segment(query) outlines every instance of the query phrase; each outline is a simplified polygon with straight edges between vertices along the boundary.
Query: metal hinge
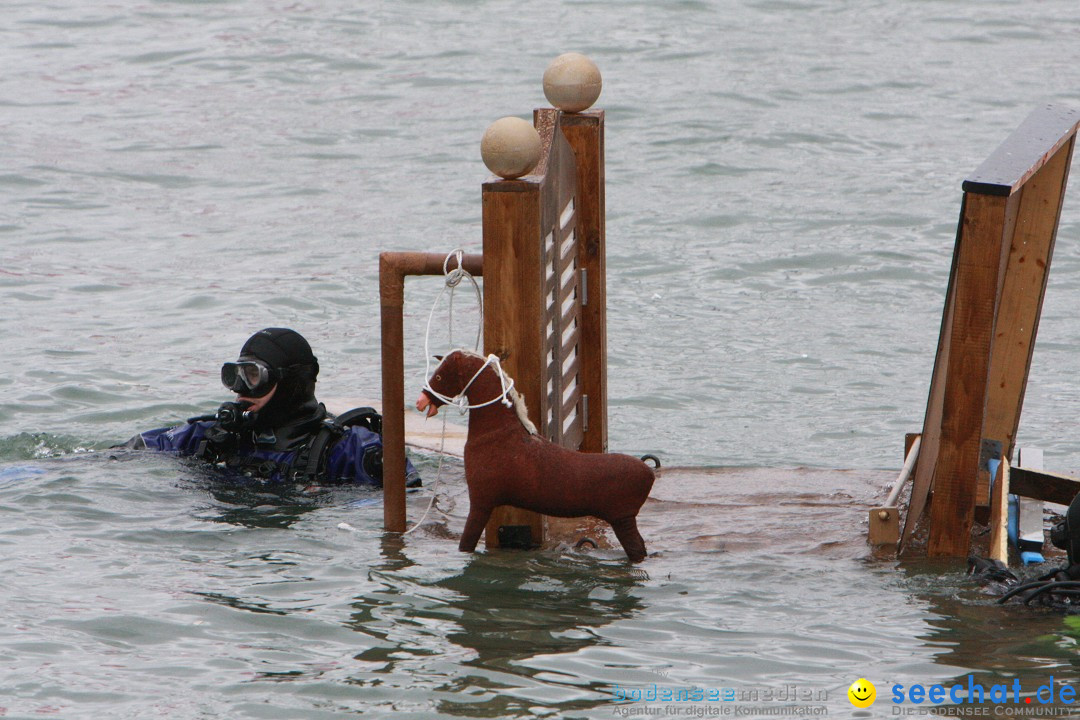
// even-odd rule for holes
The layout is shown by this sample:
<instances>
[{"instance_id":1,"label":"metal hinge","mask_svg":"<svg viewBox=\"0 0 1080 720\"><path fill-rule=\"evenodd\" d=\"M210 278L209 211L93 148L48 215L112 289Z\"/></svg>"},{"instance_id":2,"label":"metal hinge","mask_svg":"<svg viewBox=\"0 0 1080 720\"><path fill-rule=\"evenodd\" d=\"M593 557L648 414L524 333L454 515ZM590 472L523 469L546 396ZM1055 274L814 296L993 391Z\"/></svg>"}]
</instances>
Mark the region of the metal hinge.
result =
<instances>
[{"instance_id":1,"label":"metal hinge","mask_svg":"<svg viewBox=\"0 0 1080 720\"><path fill-rule=\"evenodd\" d=\"M588 303L587 276L587 268L580 268L580 287L581 305L585 307Z\"/></svg>"},{"instance_id":2,"label":"metal hinge","mask_svg":"<svg viewBox=\"0 0 1080 720\"><path fill-rule=\"evenodd\" d=\"M589 399L587 394L583 394L581 399L582 413L582 429L583 433L587 432L589 427L588 420L588 403Z\"/></svg>"}]
</instances>

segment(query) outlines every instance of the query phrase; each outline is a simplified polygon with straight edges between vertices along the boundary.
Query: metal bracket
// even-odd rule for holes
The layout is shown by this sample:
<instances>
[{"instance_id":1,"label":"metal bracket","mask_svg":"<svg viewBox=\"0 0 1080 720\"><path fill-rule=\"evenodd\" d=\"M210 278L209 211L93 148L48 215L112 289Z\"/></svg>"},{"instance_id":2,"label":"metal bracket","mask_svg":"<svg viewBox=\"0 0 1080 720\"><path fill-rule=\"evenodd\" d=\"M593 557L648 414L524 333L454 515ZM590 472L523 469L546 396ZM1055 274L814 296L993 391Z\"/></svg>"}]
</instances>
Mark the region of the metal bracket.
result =
<instances>
[{"instance_id":1,"label":"metal bracket","mask_svg":"<svg viewBox=\"0 0 1080 720\"><path fill-rule=\"evenodd\" d=\"M581 398L582 416L582 433L587 432L589 427L588 418L589 417L588 410L589 397L587 394L583 394Z\"/></svg>"},{"instance_id":2,"label":"metal bracket","mask_svg":"<svg viewBox=\"0 0 1080 720\"><path fill-rule=\"evenodd\" d=\"M588 305L587 274L587 268L580 268L580 290L581 304L583 307Z\"/></svg>"},{"instance_id":3,"label":"metal bracket","mask_svg":"<svg viewBox=\"0 0 1080 720\"><path fill-rule=\"evenodd\" d=\"M989 464L990 460L1001 460L1003 448L1003 442L989 439L983 439L980 444L979 469L985 471L989 472L990 469Z\"/></svg>"}]
</instances>

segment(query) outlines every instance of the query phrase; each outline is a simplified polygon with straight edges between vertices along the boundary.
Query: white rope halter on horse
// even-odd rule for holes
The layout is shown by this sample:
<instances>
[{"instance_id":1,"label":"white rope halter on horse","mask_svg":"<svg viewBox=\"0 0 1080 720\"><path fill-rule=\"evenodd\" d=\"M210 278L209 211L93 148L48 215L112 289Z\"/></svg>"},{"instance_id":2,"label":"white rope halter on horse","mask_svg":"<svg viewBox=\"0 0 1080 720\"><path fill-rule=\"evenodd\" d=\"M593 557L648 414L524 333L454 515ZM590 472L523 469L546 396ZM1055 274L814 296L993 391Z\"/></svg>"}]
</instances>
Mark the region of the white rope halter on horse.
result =
<instances>
[{"instance_id":1,"label":"white rope halter on horse","mask_svg":"<svg viewBox=\"0 0 1080 720\"><path fill-rule=\"evenodd\" d=\"M429 378L423 387L424 391L445 404L457 406L463 415L466 410L483 408L500 402L509 409L513 409L514 405L510 394L514 386L514 380L508 376L502 368L498 356L490 353L481 366L457 395L450 397L438 392L431 387ZM468 404L467 392L475 381L490 365L495 371L499 379L501 391L499 395L488 401L475 404Z\"/></svg>"}]
</instances>

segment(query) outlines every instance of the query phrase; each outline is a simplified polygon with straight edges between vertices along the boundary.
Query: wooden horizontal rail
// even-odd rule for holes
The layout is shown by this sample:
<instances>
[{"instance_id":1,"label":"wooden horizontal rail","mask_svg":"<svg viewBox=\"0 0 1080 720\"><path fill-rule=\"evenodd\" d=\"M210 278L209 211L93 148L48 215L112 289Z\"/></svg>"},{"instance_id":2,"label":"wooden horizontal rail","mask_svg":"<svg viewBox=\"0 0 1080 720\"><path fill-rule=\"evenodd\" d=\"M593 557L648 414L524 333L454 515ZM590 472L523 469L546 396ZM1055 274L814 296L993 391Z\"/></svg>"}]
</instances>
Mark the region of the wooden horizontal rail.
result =
<instances>
[{"instance_id":1,"label":"wooden horizontal rail","mask_svg":"<svg viewBox=\"0 0 1080 720\"><path fill-rule=\"evenodd\" d=\"M1068 506L1080 491L1080 480L1063 475L1030 468L1014 467L1010 473L1010 492L1021 496Z\"/></svg>"}]
</instances>

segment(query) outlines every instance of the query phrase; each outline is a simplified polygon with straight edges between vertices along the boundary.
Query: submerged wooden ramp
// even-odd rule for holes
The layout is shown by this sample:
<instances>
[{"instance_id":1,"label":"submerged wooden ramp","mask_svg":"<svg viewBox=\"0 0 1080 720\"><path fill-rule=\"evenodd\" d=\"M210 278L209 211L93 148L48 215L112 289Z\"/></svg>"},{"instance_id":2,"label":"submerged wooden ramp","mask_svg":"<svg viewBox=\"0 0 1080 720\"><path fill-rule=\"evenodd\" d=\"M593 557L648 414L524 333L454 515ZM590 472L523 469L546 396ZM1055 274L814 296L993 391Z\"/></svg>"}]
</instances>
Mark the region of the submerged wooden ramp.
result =
<instances>
[{"instance_id":1,"label":"submerged wooden ramp","mask_svg":"<svg viewBox=\"0 0 1080 720\"><path fill-rule=\"evenodd\" d=\"M963 184L964 195L929 396L901 543L906 548L920 518L928 531L925 552L932 556L967 556L977 508L987 510L995 527L1003 523L1001 516L1019 422L1080 115L1076 110L1052 105L1037 109ZM991 503L991 467L997 467L999 477Z\"/></svg>"},{"instance_id":2,"label":"submerged wooden ramp","mask_svg":"<svg viewBox=\"0 0 1080 720\"><path fill-rule=\"evenodd\" d=\"M430 419L411 408L404 408L398 421L403 429L404 444L410 447L433 452L440 452L458 458L463 458L467 429L464 425L446 421L444 437L444 421L440 418ZM369 400L341 400L325 402L329 411L337 415L355 407L371 407L382 414L381 402ZM384 423L388 420L384 417Z\"/></svg>"}]
</instances>

